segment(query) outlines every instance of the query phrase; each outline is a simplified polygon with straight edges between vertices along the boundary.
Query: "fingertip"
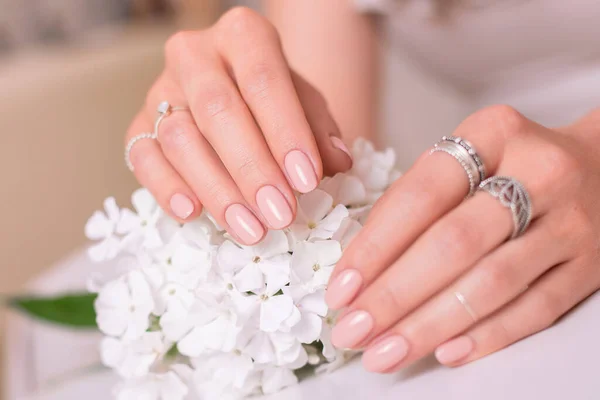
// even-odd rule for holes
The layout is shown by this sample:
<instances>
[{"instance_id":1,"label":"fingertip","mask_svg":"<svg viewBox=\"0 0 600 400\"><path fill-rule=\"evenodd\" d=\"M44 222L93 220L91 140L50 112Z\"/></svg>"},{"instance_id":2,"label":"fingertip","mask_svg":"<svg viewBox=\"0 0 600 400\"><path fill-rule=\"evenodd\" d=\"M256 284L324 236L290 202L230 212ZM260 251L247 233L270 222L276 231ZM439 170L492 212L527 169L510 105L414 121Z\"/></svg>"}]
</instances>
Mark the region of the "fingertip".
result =
<instances>
[{"instance_id":1,"label":"fingertip","mask_svg":"<svg viewBox=\"0 0 600 400\"><path fill-rule=\"evenodd\" d=\"M172 214L181 222L186 222L191 220L195 218L201 214L202 207L199 201L192 196L177 192L170 197L169 202L169 207Z\"/></svg>"}]
</instances>

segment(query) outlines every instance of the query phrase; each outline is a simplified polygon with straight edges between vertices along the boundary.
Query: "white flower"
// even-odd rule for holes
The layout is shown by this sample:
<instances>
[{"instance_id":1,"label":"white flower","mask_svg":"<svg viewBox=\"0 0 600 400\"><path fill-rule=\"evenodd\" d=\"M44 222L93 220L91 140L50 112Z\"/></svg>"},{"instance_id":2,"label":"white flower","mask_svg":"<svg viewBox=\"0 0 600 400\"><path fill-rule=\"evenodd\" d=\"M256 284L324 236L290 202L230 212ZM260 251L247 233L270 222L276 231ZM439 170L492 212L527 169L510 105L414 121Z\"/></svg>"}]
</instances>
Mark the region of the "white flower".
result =
<instances>
[{"instance_id":1,"label":"white flower","mask_svg":"<svg viewBox=\"0 0 600 400\"><path fill-rule=\"evenodd\" d=\"M302 343L312 343L320 338L323 322L322 318L327 314L328 309L325 300L325 289L320 289L314 292L310 292L302 285L284 287L283 292L291 297L300 314L300 321L290 327L290 333L296 337Z\"/></svg>"},{"instance_id":2,"label":"white flower","mask_svg":"<svg viewBox=\"0 0 600 400\"><path fill-rule=\"evenodd\" d=\"M291 257L289 253L289 245L286 235L281 231L269 231L263 240L255 246L238 246L230 241L225 241L218 251L218 264L224 272L234 273L234 280L236 288L242 292L262 291L266 282L268 293L275 293L289 282L290 269L289 265Z\"/></svg>"},{"instance_id":3,"label":"white flower","mask_svg":"<svg viewBox=\"0 0 600 400\"><path fill-rule=\"evenodd\" d=\"M116 235L117 226L121 218L121 213L117 205L114 197L110 197L104 200L104 207L105 213L97 211L90 217L85 226L85 236L91 240L100 240L100 243L90 246L88 250L88 254L91 260L95 262L99 262L112 259L117 255L120 249L120 240Z\"/></svg>"},{"instance_id":4,"label":"white flower","mask_svg":"<svg viewBox=\"0 0 600 400\"><path fill-rule=\"evenodd\" d=\"M320 186L320 188L332 196L334 206L335 205L341 204L348 207L365 205L367 196L366 190L360 179L356 177L342 173L338 173L333 177L328 177L324 178Z\"/></svg>"},{"instance_id":5,"label":"white flower","mask_svg":"<svg viewBox=\"0 0 600 400\"><path fill-rule=\"evenodd\" d=\"M306 364L308 360L308 354L300 342L292 334L281 332L272 332L256 331L244 347L242 352L251 356L256 363L269 365L284 366L294 369L300 368Z\"/></svg>"},{"instance_id":6,"label":"white flower","mask_svg":"<svg viewBox=\"0 0 600 400\"><path fill-rule=\"evenodd\" d=\"M291 262L293 279L292 282L296 284L304 284L313 289L325 287L334 268L342 253L340 243L336 241L331 240L327 241L307 242L302 242L298 244L294 253Z\"/></svg>"},{"instance_id":7,"label":"white flower","mask_svg":"<svg viewBox=\"0 0 600 400\"><path fill-rule=\"evenodd\" d=\"M178 349L181 354L192 357L196 357L214 351L228 352L233 350L237 340L237 335L240 329L237 325L237 317L231 303L227 301L220 301L208 294L201 298L197 298L195 303L187 310L181 308L170 308L162 317L160 323L166 336L175 338L179 336Z\"/></svg>"},{"instance_id":8,"label":"white flower","mask_svg":"<svg viewBox=\"0 0 600 400\"><path fill-rule=\"evenodd\" d=\"M279 391L288 386L295 385L299 380L291 369L282 367L266 367L263 372L261 382L263 394L271 394Z\"/></svg>"},{"instance_id":9,"label":"white flower","mask_svg":"<svg viewBox=\"0 0 600 400\"><path fill-rule=\"evenodd\" d=\"M324 239L329 239L338 229L341 223L349 214L345 206L341 204L333 207L334 203L332 196L319 188L309 193L300 196L298 202L298 210L296 219L289 229L292 240L296 243L303 240Z\"/></svg>"},{"instance_id":10,"label":"white flower","mask_svg":"<svg viewBox=\"0 0 600 400\"><path fill-rule=\"evenodd\" d=\"M395 169L396 159L394 151L390 148L382 152L377 152L372 143L360 138L354 141L353 152L353 166L349 174L356 176L361 180L367 190L367 200L371 205L378 199L393 181L399 177L399 172Z\"/></svg>"},{"instance_id":11,"label":"white flower","mask_svg":"<svg viewBox=\"0 0 600 400\"><path fill-rule=\"evenodd\" d=\"M230 386L235 388L244 390L247 385L247 381L250 375L255 370L255 365L251 357L238 349L235 349L229 352L219 353L205 357L193 359L192 363L196 369L203 370L208 374L213 382L224 388Z\"/></svg>"},{"instance_id":12,"label":"white flower","mask_svg":"<svg viewBox=\"0 0 600 400\"><path fill-rule=\"evenodd\" d=\"M197 246L184 243L182 237L177 234L171 239L172 246L167 246L163 254L162 265L165 272L167 282L174 282L188 288L193 289L197 287L200 281L205 281L212 264L211 254L209 250L205 250Z\"/></svg>"},{"instance_id":13,"label":"white flower","mask_svg":"<svg viewBox=\"0 0 600 400\"><path fill-rule=\"evenodd\" d=\"M127 381L116 389L116 400L183 400L189 392L187 385L182 380L175 372L170 371L165 373L151 373L143 377L137 378Z\"/></svg>"},{"instance_id":14,"label":"white flower","mask_svg":"<svg viewBox=\"0 0 600 400\"><path fill-rule=\"evenodd\" d=\"M145 376L150 370L150 368L155 361L166 354L170 347L164 340L161 332L145 332L141 337L131 342L110 337L105 337L101 344L101 356L103 364L116 370L122 376L127 378Z\"/></svg>"},{"instance_id":15,"label":"white flower","mask_svg":"<svg viewBox=\"0 0 600 400\"><path fill-rule=\"evenodd\" d=\"M120 336L124 339L130 340L140 337L149 326L149 317L154 306L151 290L142 273L138 271L131 271L126 275L105 285L99 293L95 303L95 307L97 314L97 322L100 330L110 336Z\"/></svg>"},{"instance_id":16,"label":"white flower","mask_svg":"<svg viewBox=\"0 0 600 400\"><path fill-rule=\"evenodd\" d=\"M147 189L142 188L137 190L132 194L131 201L136 212L126 209L122 210L122 217L117 228L120 233L127 236L123 239L129 247L135 247L140 240L144 248L155 248L161 246L163 242L160 229L164 229L164 231L169 233L178 227L177 222L169 218L162 210L154 198Z\"/></svg>"}]
</instances>

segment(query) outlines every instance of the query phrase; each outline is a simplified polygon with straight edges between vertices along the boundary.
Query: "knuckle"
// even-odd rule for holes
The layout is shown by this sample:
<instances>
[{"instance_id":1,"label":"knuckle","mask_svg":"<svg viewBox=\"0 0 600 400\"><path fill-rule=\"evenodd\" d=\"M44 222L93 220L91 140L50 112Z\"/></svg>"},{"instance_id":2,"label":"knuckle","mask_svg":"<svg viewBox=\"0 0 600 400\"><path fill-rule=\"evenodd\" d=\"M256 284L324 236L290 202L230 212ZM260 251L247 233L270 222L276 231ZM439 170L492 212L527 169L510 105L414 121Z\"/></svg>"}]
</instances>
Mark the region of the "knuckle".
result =
<instances>
[{"instance_id":1,"label":"knuckle","mask_svg":"<svg viewBox=\"0 0 600 400\"><path fill-rule=\"evenodd\" d=\"M486 124L492 124L502 133L506 139L523 134L527 131L527 119L513 107L506 105L493 105L478 111L479 115Z\"/></svg>"},{"instance_id":2,"label":"knuckle","mask_svg":"<svg viewBox=\"0 0 600 400\"><path fill-rule=\"evenodd\" d=\"M253 182L257 180L256 178L259 173L260 169L260 164L256 158L251 156L246 158L242 159L240 165L239 163L238 169L240 176L244 179Z\"/></svg>"},{"instance_id":3,"label":"knuckle","mask_svg":"<svg viewBox=\"0 0 600 400\"><path fill-rule=\"evenodd\" d=\"M239 6L232 8L222 16L218 23L219 28L227 35L231 35L239 37L244 37L251 33L255 33L258 31L271 35L276 33L274 26L264 17L255 11L247 7Z\"/></svg>"},{"instance_id":4,"label":"knuckle","mask_svg":"<svg viewBox=\"0 0 600 400\"><path fill-rule=\"evenodd\" d=\"M186 49L190 48L192 40L195 36L193 31L178 31L169 37L165 43L165 48L164 52L167 59L180 57L178 55L184 54Z\"/></svg>"},{"instance_id":5,"label":"knuckle","mask_svg":"<svg viewBox=\"0 0 600 400\"><path fill-rule=\"evenodd\" d=\"M507 264L499 261L491 261L482 265L477 276L477 282L481 289L482 293L486 293L491 295L496 296L500 293L504 294L512 292L512 288L520 286L516 284L513 276L511 274Z\"/></svg>"},{"instance_id":6,"label":"knuckle","mask_svg":"<svg viewBox=\"0 0 600 400\"><path fill-rule=\"evenodd\" d=\"M277 85L282 79L281 74L277 72L275 68L269 62L259 62L252 66L247 74L246 83L244 86L244 91L246 95L256 99L263 99L267 97L271 89Z\"/></svg>"},{"instance_id":7,"label":"knuckle","mask_svg":"<svg viewBox=\"0 0 600 400\"><path fill-rule=\"evenodd\" d=\"M218 83L216 79L209 80L205 85L199 85L200 89L195 93L194 104L200 112L210 118L217 118L217 117L229 114L236 104L236 97L232 90L226 84Z\"/></svg>"},{"instance_id":8,"label":"knuckle","mask_svg":"<svg viewBox=\"0 0 600 400\"><path fill-rule=\"evenodd\" d=\"M547 147L543 153L543 157L542 161L544 164L545 169L549 175L552 175L556 179L562 180L566 182L571 182L579 176L583 176L583 167L580 160L579 160L564 148L560 146L552 144Z\"/></svg>"},{"instance_id":9,"label":"knuckle","mask_svg":"<svg viewBox=\"0 0 600 400\"><path fill-rule=\"evenodd\" d=\"M179 152L189 147L190 139L186 133L187 131L184 127L175 120L165 120L160 127L160 133L158 137L162 148L165 153L171 153L176 150Z\"/></svg>"},{"instance_id":10,"label":"knuckle","mask_svg":"<svg viewBox=\"0 0 600 400\"><path fill-rule=\"evenodd\" d=\"M540 330L552 326L562 313L562 301L558 295L542 290L537 290L533 297L534 305L534 311L533 315L536 315L537 325L535 328Z\"/></svg>"},{"instance_id":11,"label":"knuckle","mask_svg":"<svg viewBox=\"0 0 600 400\"><path fill-rule=\"evenodd\" d=\"M361 266L370 266L365 272L377 273L377 271L373 271L373 266L378 265L381 263L379 258L381 254L384 254L382 244L378 243L374 240L370 239L368 235L358 235L354 241L358 244L355 246L350 246L347 251L349 251L348 258L350 265Z\"/></svg>"},{"instance_id":12,"label":"knuckle","mask_svg":"<svg viewBox=\"0 0 600 400\"><path fill-rule=\"evenodd\" d=\"M482 235L467 222L457 218L453 221L439 225L434 235L435 239L431 243L435 243L439 253L446 257L450 257L453 259L470 259L474 251L477 252L481 247Z\"/></svg>"}]
</instances>

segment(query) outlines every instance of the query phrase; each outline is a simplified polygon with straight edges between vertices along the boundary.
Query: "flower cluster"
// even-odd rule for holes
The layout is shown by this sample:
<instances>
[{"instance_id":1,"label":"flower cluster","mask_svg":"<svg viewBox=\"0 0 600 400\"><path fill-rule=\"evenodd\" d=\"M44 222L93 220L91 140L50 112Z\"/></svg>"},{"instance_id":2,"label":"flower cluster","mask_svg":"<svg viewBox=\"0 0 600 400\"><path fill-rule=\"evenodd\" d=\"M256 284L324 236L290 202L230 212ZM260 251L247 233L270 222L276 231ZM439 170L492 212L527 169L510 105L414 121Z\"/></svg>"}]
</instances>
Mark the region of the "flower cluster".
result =
<instances>
[{"instance_id":1,"label":"flower cluster","mask_svg":"<svg viewBox=\"0 0 600 400\"><path fill-rule=\"evenodd\" d=\"M119 208L112 197L104 202L104 212L97 211L86 224L86 235L96 242L89 249L90 259L103 263L89 280L89 290L98 293L95 305L98 327L106 335L101 344L101 355L104 364L114 369L124 380L116 390L116 399L148 398L168 400L195 399L235 399L259 393L272 393L297 382L295 371L304 367L315 367L317 372L333 370L342 364L350 357L332 346L329 338L335 315L328 311L324 298L327 282L334 267L352 238L360 229L373 203L399 174L394 168L395 158L392 151L376 152L370 142L358 139L353 148L354 166L349 172L324 179L318 189L298 196L298 209L296 221L284 231L269 231L264 239L256 246L244 246L237 243L207 214L194 221L181 225L164 213L146 189L137 190L131 198L135 211Z\"/></svg>"}]
</instances>

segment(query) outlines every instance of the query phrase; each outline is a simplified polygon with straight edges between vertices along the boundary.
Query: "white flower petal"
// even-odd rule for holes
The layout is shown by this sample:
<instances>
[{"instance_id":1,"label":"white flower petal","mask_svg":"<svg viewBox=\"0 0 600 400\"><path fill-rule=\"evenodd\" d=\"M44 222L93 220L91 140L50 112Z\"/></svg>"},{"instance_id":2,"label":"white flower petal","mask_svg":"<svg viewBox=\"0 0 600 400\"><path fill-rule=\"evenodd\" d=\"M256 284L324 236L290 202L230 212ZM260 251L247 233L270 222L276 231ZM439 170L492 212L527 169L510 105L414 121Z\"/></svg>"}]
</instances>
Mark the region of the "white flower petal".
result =
<instances>
[{"instance_id":1,"label":"white flower petal","mask_svg":"<svg viewBox=\"0 0 600 400\"><path fill-rule=\"evenodd\" d=\"M157 202L148 190L144 188L142 188L135 191L132 195L131 200L132 204L140 217L143 219L150 217L155 211L157 207Z\"/></svg>"},{"instance_id":2,"label":"white flower petal","mask_svg":"<svg viewBox=\"0 0 600 400\"><path fill-rule=\"evenodd\" d=\"M255 292L260 290L265 286L264 276L259 266L255 263L252 262L247 265L239 272L235 275L234 279L235 285L238 290L242 292Z\"/></svg>"},{"instance_id":3,"label":"white flower petal","mask_svg":"<svg viewBox=\"0 0 600 400\"><path fill-rule=\"evenodd\" d=\"M314 238L321 239L328 239L332 237L334 233L338 230L342 222L350 214L345 206L340 204L335 207L321 222L317 224L316 228L312 230L309 238L314 239Z\"/></svg>"},{"instance_id":4,"label":"white flower petal","mask_svg":"<svg viewBox=\"0 0 600 400\"><path fill-rule=\"evenodd\" d=\"M263 240L254 246L251 247L256 255L262 257L260 258L266 259L289 252L289 244L286 236L284 232L279 230L269 230Z\"/></svg>"},{"instance_id":5,"label":"white flower petal","mask_svg":"<svg viewBox=\"0 0 600 400\"><path fill-rule=\"evenodd\" d=\"M219 248L217 252L217 257L218 263L221 269L226 272L237 272L250 262L252 262L253 254L248 250L240 247L230 241L225 241Z\"/></svg>"},{"instance_id":6,"label":"white flower petal","mask_svg":"<svg viewBox=\"0 0 600 400\"><path fill-rule=\"evenodd\" d=\"M262 301L261 305L260 320L260 329L266 332L275 332L287 318L292 314L294 307L292 299L285 295L280 295L278 296L274 296Z\"/></svg>"},{"instance_id":7,"label":"white flower petal","mask_svg":"<svg viewBox=\"0 0 600 400\"><path fill-rule=\"evenodd\" d=\"M315 314L309 313L301 313L302 316L300 321L295 325L291 328L290 333L294 335L300 342L309 344L319 339L319 336L321 333L323 323L321 317Z\"/></svg>"}]
</instances>

